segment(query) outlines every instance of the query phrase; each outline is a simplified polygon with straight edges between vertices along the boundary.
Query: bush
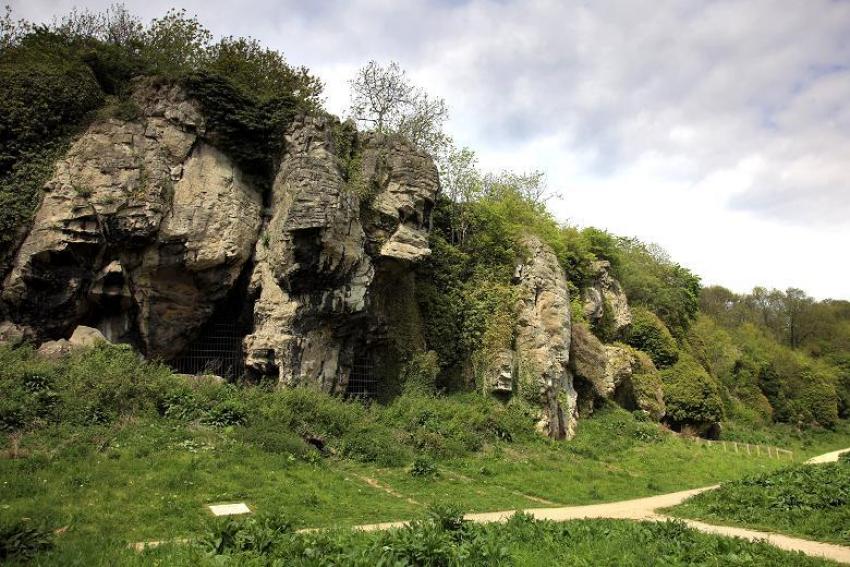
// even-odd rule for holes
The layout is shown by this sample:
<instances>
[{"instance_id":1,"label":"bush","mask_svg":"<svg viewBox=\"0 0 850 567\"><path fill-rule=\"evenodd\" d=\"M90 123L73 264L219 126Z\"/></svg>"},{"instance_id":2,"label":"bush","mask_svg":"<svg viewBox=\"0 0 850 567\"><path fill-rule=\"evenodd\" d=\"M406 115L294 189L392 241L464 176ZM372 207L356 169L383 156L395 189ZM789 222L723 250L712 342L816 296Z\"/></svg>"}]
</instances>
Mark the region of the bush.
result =
<instances>
[{"instance_id":1,"label":"bush","mask_svg":"<svg viewBox=\"0 0 850 567\"><path fill-rule=\"evenodd\" d=\"M163 407L164 399L180 383L165 366L145 362L127 347L103 344L88 350L78 351L58 362L49 362L40 358L29 348L0 347L0 395L0 427L9 430L36 426L51 422L68 422L76 424L98 423L111 421L122 415L139 414L153 414Z\"/></svg>"},{"instance_id":2,"label":"bush","mask_svg":"<svg viewBox=\"0 0 850 567\"><path fill-rule=\"evenodd\" d=\"M626 334L626 343L648 354L657 368L663 368L674 364L678 358L678 345L662 321L653 313L643 308L633 308L632 313L632 322Z\"/></svg>"},{"instance_id":3,"label":"bush","mask_svg":"<svg viewBox=\"0 0 850 567\"><path fill-rule=\"evenodd\" d=\"M341 449L344 456L364 462L371 462L383 466L400 466L409 459L409 450L403 445L399 441L388 428L375 424L359 425L344 434L341 440Z\"/></svg>"},{"instance_id":4,"label":"bush","mask_svg":"<svg viewBox=\"0 0 850 567\"><path fill-rule=\"evenodd\" d=\"M437 353L432 351L414 353L402 369L401 378L405 392L413 392L423 394L433 394L436 390L436 382L440 370Z\"/></svg>"},{"instance_id":5,"label":"bush","mask_svg":"<svg viewBox=\"0 0 850 567\"><path fill-rule=\"evenodd\" d=\"M10 523L0 523L0 562L11 561L26 561L31 559L38 553L53 546L53 534L48 530L22 522Z\"/></svg>"},{"instance_id":6,"label":"bush","mask_svg":"<svg viewBox=\"0 0 850 567\"><path fill-rule=\"evenodd\" d=\"M300 437L292 431L282 428L281 424L266 420L252 420L249 424L239 430L239 437L243 442L260 448L270 453L291 455L297 458L309 459L316 455L315 449L309 445Z\"/></svg>"},{"instance_id":7,"label":"bush","mask_svg":"<svg viewBox=\"0 0 850 567\"><path fill-rule=\"evenodd\" d=\"M436 463L431 459L425 456L419 456L414 461L411 467L410 472L411 476L416 477L431 477L438 476L438 469Z\"/></svg>"},{"instance_id":8,"label":"bush","mask_svg":"<svg viewBox=\"0 0 850 567\"><path fill-rule=\"evenodd\" d=\"M723 415L723 407L719 386L713 378L690 355L683 353L675 365L660 372L664 387L664 395L666 407L666 419L677 426L693 425L698 427L722 421Z\"/></svg>"},{"instance_id":9,"label":"bush","mask_svg":"<svg viewBox=\"0 0 850 567\"><path fill-rule=\"evenodd\" d=\"M844 463L829 463L814 465L796 465L779 470L750 476L724 484L717 490L708 491L693 497L677 508L679 512L689 516L726 523L730 522L767 530L794 534L820 541L830 541L843 544L850 544L850 535L847 509L850 504L850 468Z\"/></svg>"}]
</instances>

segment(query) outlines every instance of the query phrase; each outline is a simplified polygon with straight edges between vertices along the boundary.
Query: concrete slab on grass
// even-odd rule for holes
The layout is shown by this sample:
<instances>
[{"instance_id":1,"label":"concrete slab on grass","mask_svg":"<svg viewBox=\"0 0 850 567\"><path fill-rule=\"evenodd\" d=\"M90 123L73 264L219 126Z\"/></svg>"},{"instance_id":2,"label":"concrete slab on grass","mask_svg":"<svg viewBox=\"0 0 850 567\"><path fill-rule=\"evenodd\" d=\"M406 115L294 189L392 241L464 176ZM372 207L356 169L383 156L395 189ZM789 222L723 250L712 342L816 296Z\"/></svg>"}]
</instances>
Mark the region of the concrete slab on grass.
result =
<instances>
[{"instance_id":1,"label":"concrete slab on grass","mask_svg":"<svg viewBox=\"0 0 850 567\"><path fill-rule=\"evenodd\" d=\"M252 512L250 509L245 503L235 503L231 504L208 505L208 507L215 516L224 516L248 514Z\"/></svg>"}]
</instances>

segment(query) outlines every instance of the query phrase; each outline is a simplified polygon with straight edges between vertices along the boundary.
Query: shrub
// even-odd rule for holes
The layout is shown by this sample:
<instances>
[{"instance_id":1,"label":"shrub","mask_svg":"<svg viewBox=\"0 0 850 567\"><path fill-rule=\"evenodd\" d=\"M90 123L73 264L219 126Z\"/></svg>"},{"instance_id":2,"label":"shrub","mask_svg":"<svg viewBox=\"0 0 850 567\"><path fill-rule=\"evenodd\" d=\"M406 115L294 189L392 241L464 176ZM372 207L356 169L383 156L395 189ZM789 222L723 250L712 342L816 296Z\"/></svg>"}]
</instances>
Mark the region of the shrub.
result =
<instances>
[{"instance_id":1,"label":"shrub","mask_svg":"<svg viewBox=\"0 0 850 567\"><path fill-rule=\"evenodd\" d=\"M438 475L438 471L436 463L431 459L425 456L418 456L414 461L411 467L410 472L411 476L416 477L433 477Z\"/></svg>"},{"instance_id":2,"label":"shrub","mask_svg":"<svg viewBox=\"0 0 850 567\"><path fill-rule=\"evenodd\" d=\"M246 423L247 419L247 410L245 405L241 401L233 399L228 399L220 402L212 406L205 414L201 421L207 424L217 426L225 426L242 425Z\"/></svg>"},{"instance_id":3,"label":"shrub","mask_svg":"<svg viewBox=\"0 0 850 567\"><path fill-rule=\"evenodd\" d=\"M663 368L674 364L678 358L678 345L662 321L653 313L643 308L633 308L632 313L632 322L626 334L626 343L648 354L657 368Z\"/></svg>"},{"instance_id":4,"label":"shrub","mask_svg":"<svg viewBox=\"0 0 850 567\"><path fill-rule=\"evenodd\" d=\"M364 462L373 462L382 466L400 466L409 459L409 452L406 447L399 442L388 428L375 424L359 425L344 434L341 441L342 455Z\"/></svg>"},{"instance_id":5,"label":"shrub","mask_svg":"<svg viewBox=\"0 0 850 567\"><path fill-rule=\"evenodd\" d=\"M667 419L677 426L692 425L699 426L719 422L723 417L723 407L718 384L690 355L683 353L675 365L661 371L661 376L664 386L664 393Z\"/></svg>"},{"instance_id":6,"label":"shrub","mask_svg":"<svg viewBox=\"0 0 850 567\"><path fill-rule=\"evenodd\" d=\"M281 424L266 420L252 420L249 424L239 430L239 437L243 442L260 448L268 452L277 454L292 455L298 458L309 459L315 454L315 450L300 437L293 432L284 428Z\"/></svg>"},{"instance_id":7,"label":"shrub","mask_svg":"<svg viewBox=\"0 0 850 567\"><path fill-rule=\"evenodd\" d=\"M401 378L405 391L426 394L433 394L436 390L436 382L440 370L437 353L432 351L414 353L402 369Z\"/></svg>"},{"instance_id":8,"label":"shrub","mask_svg":"<svg viewBox=\"0 0 850 567\"><path fill-rule=\"evenodd\" d=\"M26 561L31 559L38 553L53 546L53 534L47 530L25 522L7 523L0 523L0 562L11 561Z\"/></svg>"}]
</instances>

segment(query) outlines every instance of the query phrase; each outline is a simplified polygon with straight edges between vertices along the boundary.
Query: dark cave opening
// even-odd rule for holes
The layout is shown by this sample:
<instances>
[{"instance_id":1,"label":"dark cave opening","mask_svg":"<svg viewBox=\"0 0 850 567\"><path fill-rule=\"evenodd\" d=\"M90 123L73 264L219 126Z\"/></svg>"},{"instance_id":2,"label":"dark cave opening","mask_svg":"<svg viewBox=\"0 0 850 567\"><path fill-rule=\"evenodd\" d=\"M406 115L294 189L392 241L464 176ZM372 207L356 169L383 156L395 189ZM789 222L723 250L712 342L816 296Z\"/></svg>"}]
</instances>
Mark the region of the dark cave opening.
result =
<instances>
[{"instance_id":1,"label":"dark cave opening","mask_svg":"<svg viewBox=\"0 0 850 567\"><path fill-rule=\"evenodd\" d=\"M236 381L244 377L246 373L243 345L243 339L253 331L253 303L248 296L247 290L249 276L252 270L249 264L244 270L228 295L215 309L209 320L203 325L195 339L178 355L170 361L169 365L175 372L194 375L211 374L221 377L228 381Z\"/></svg>"},{"instance_id":2,"label":"dark cave opening","mask_svg":"<svg viewBox=\"0 0 850 567\"><path fill-rule=\"evenodd\" d=\"M355 351L346 388L346 396L350 398L368 400L372 400L376 399L379 393L378 388L378 378L375 372L375 366L373 353L369 348L364 345L360 345Z\"/></svg>"}]
</instances>

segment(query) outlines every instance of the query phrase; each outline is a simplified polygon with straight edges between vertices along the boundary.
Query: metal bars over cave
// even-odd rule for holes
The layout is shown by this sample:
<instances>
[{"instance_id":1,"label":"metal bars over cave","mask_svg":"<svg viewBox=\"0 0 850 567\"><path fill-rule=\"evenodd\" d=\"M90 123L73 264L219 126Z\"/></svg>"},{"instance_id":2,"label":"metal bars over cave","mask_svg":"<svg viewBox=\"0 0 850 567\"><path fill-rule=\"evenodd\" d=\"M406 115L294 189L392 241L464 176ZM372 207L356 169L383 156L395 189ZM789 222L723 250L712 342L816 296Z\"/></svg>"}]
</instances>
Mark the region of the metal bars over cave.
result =
<instances>
[{"instance_id":1,"label":"metal bars over cave","mask_svg":"<svg viewBox=\"0 0 850 567\"><path fill-rule=\"evenodd\" d=\"M229 380L234 380L243 376L245 370L242 343L244 331L234 318L230 320L212 321L201 334L179 357L172 361L171 365L176 371L187 374L214 374Z\"/></svg>"},{"instance_id":2,"label":"metal bars over cave","mask_svg":"<svg viewBox=\"0 0 850 567\"><path fill-rule=\"evenodd\" d=\"M371 356L366 352L361 352L354 359L349 376L346 393L349 398L368 400L376 398L378 393L378 381L374 372L374 365Z\"/></svg>"}]
</instances>

